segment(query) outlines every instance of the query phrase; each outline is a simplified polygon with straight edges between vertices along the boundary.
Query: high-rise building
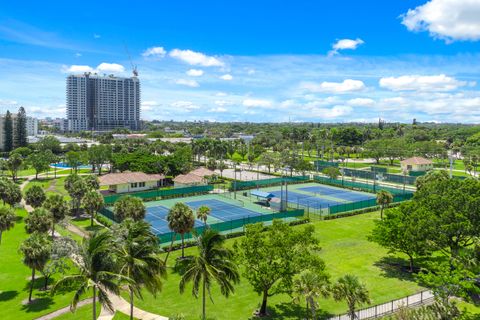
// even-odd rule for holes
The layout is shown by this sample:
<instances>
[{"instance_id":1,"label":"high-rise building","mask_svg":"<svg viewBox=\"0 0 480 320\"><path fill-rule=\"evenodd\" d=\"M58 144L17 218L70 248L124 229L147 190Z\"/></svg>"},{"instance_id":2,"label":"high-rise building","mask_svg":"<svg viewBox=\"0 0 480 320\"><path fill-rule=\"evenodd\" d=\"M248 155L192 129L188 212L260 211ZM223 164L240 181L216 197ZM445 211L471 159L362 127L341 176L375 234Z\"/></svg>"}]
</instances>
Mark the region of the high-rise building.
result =
<instances>
[{"instance_id":1,"label":"high-rise building","mask_svg":"<svg viewBox=\"0 0 480 320\"><path fill-rule=\"evenodd\" d=\"M26 120L26 124L27 136L37 136L38 134L38 119L36 118L27 116Z\"/></svg>"},{"instance_id":2,"label":"high-rise building","mask_svg":"<svg viewBox=\"0 0 480 320\"><path fill-rule=\"evenodd\" d=\"M67 131L75 132L88 130L99 131L106 131L118 128L126 128L132 130L136 130L140 129L140 84L139 79L135 76L130 78L116 77L114 75L102 76L96 74L86 73L81 75L72 75L68 76L66 82L67 88L66 92L67 118Z\"/></svg>"}]
</instances>

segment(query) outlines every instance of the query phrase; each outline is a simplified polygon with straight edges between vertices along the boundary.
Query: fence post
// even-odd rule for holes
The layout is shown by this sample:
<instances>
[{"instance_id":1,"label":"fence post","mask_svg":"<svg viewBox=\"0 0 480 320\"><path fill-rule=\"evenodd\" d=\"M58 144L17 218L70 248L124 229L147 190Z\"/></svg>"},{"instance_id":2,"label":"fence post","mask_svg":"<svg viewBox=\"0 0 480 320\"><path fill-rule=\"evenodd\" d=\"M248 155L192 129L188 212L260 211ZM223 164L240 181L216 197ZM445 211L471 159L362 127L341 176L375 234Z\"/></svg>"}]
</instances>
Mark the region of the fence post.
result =
<instances>
[{"instance_id":1,"label":"fence post","mask_svg":"<svg viewBox=\"0 0 480 320\"><path fill-rule=\"evenodd\" d=\"M421 291L421 303L423 303L423 291Z\"/></svg>"}]
</instances>

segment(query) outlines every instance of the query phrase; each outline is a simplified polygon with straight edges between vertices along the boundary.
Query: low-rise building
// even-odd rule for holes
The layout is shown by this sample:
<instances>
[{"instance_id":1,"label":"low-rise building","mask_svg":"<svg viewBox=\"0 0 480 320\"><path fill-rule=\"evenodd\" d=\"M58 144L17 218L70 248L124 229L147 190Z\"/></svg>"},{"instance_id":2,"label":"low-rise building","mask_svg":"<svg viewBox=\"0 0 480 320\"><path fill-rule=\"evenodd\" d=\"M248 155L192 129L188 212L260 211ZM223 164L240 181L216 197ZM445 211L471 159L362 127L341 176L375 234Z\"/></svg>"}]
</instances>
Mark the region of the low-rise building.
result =
<instances>
[{"instance_id":1,"label":"low-rise building","mask_svg":"<svg viewBox=\"0 0 480 320\"><path fill-rule=\"evenodd\" d=\"M402 171L414 172L418 172L427 171L433 169L433 162L430 160L426 159L422 157L413 157L400 161Z\"/></svg>"},{"instance_id":2,"label":"low-rise building","mask_svg":"<svg viewBox=\"0 0 480 320\"><path fill-rule=\"evenodd\" d=\"M174 185L176 187L183 187L190 186L203 185L208 183L208 178L216 174L215 172L204 167L200 167L188 173L183 175L179 175L173 179Z\"/></svg>"},{"instance_id":3,"label":"low-rise building","mask_svg":"<svg viewBox=\"0 0 480 320\"><path fill-rule=\"evenodd\" d=\"M113 193L125 193L155 189L161 187L165 185L165 176L160 174L148 174L141 172L125 172L121 173L110 173L99 177L99 182L100 186L108 186L108 192Z\"/></svg>"}]
</instances>

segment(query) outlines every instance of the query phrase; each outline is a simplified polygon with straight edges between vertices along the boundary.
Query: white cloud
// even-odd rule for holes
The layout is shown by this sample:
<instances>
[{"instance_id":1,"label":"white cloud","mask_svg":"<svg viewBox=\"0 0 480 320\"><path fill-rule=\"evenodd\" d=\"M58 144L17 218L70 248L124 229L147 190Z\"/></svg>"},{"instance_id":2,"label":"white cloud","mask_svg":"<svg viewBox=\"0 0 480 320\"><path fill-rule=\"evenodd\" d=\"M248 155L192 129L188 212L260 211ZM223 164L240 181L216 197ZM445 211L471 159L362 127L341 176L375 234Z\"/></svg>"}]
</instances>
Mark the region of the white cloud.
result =
<instances>
[{"instance_id":1,"label":"white cloud","mask_svg":"<svg viewBox=\"0 0 480 320\"><path fill-rule=\"evenodd\" d=\"M101 35L99 34L95 34L97 33L93 34L93 38L96 39L100 39L101 37Z\"/></svg>"},{"instance_id":2,"label":"white cloud","mask_svg":"<svg viewBox=\"0 0 480 320\"><path fill-rule=\"evenodd\" d=\"M166 50L162 47L152 47L147 49L142 53L142 57L160 59L166 56Z\"/></svg>"},{"instance_id":3,"label":"white cloud","mask_svg":"<svg viewBox=\"0 0 480 320\"><path fill-rule=\"evenodd\" d=\"M333 43L332 49L329 53L330 56L334 55L339 53L340 50L353 50L357 49L357 47L365 43L364 42L363 40L359 38L358 38L354 40L352 39L344 39L338 40L334 45Z\"/></svg>"},{"instance_id":4,"label":"white cloud","mask_svg":"<svg viewBox=\"0 0 480 320\"><path fill-rule=\"evenodd\" d=\"M363 81L357 80L347 79L342 82L323 82L319 84L308 82L302 84L301 86L302 88L312 92L327 93L334 93L336 94L353 92L360 91L365 89L365 85Z\"/></svg>"},{"instance_id":5,"label":"white cloud","mask_svg":"<svg viewBox=\"0 0 480 320\"><path fill-rule=\"evenodd\" d=\"M350 99L348 102L349 105L356 106L371 106L375 104L375 102L373 99L367 98L353 98L355 99Z\"/></svg>"},{"instance_id":6,"label":"white cloud","mask_svg":"<svg viewBox=\"0 0 480 320\"><path fill-rule=\"evenodd\" d=\"M309 116L315 117L321 119L327 119L329 120L337 118L351 114L353 112L353 108L349 106L342 106L338 105L340 106L335 106L332 108L319 108L311 106L307 108L308 112L309 112Z\"/></svg>"},{"instance_id":7,"label":"white cloud","mask_svg":"<svg viewBox=\"0 0 480 320\"><path fill-rule=\"evenodd\" d=\"M469 40L473 41L480 40L480 1L476 0L432 0L420 6L410 10L402 16L402 23L411 31L428 31L432 37L443 39L449 42L457 40Z\"/></svg>"},{"instance_id":8,"label":"white cloud","mask_svg":"<svg viewBox=\"0 0 480 320\"><path fill-rule=\"evenodd\" d=\"M232 103L231 101L221 100L217 100L214 103L216 104L214 105L221 106L231 105Z\"/></svg>"},{"instance_id":9,"label":"white cloud","mask_svg":"<svg viewBox=\"0 0 480 320\"><path fill-rule=\"evenodd\" d=\"M149 111L154 109L154 107L159 106L159 103L156 101L150 100L152 101L142 101L141 106L142 111Z\"/></svg>"},{"instance_id":10,"label":"white cloud","mask_svg":"<svg viewBox=\"0 0 480 320\"><path fill-rule=\"evenodd\" d=\"M125 69L122 65L114 63L101 63L101 64L97 66L96 70L99 72L106 72L121 73L125 71Z\"/></svg>"},{"instance_id":11,"label":"white cloud","mask_svg":"<svg viewBox=\"0 0 480 320\"><path fill-rule=\"evenodd\" d=\"M82 54L77 52L76 54L75 52L75 57L77 57L77 58L82 56Z\"/></svg>"},{"instance_id":12,"label":"white cloud","mask_svg":"<svg viewBox=\"0 0 480 320\"><path fill-rule=\"evenodd\" d=\"M223 97L227 96L227 93L223 92L217 92L215 95L218 97Z\"/></svg>"},{"instance_id":13,"label":"white cloud","mask_svg":"<svg viewBox=\"0 0 480 320\"><path fill-rule=\"evenodd\" d=\"M467 82L458 80L452 77L446 76L444 73L439 75L424 76L416 75L406 75L398 77L389 77L381 78L379 82L380 87L386 88L393 91L451 91L468 84Z\"/></svg>"},{"instance_id":14,"label":"white cloud","mask_svg":"<svg viewBox=\"0 0 480 320\"><path fill-rule=\"evenodd\" d=\"M208 110L209 112L222 113L227 112L227 109L223 107L215 107L217 108L212 108Z\"/></svg>"},{"instance_id":15,"label":"white cloud","mask_svg":"<svg viewBox=\"0 0 480 320\"><path fill-rule=\"evenodd\" d=\"M190 101L176 101L172 103L171 102L170 106L176 108L182 109L184 111L191 112L189 111L201 109L200 108L200 107Z\"/></svg>"},{"instance_id":16,"label":"white cloud","mask_svg":"<svg viewBox=\"0 0 480 320\"><path fill-rule=\"evenodd\" d=\"M263 99L246 99L241 103L246 107L251 107L268 108L272 107L272 101Z\"/></svg>"},{"instance_id":17,"label":"white cloud","mask_svg":"<svg viewBox=\"0 0 480 320\"><path fill-rule=\"evenodd\" d=\"M87 65L72 65L70 66L64 66L62 67L62 71L65 73L80 73L89 72L93 72L94 70L93 68Z\"/></svg>"},{"instance_id":18,"label":"white cloud","mask_svg":"<svg viewBox=\"0 0 480 320\"><path fill-rule=\"evenodd\" d=\"M122 65L114 63L101 63L95 68L90 67L92 66L84 65L72 65L68 66L64 65L62 66L61 71L64 73L83 73L87 72L106 73L122 73L126 70L125 69Z\"/></svg>"},{"instance_id":19,"label":"white cloud","mask_svg":"<svg viewBox=\"0 0 480 320\"><path fill-rule=\"evenodd\" d=\"M202 76L204 73L204 71L199 69L191 69L186 72L186 73L188 76L197 77Z\"/></svg>"},{"instance_id":20,"label":"white cloud","mask_svg":"<svg viewBox=\"0 0 480 320\"><path fill-rule=\"evenodd\" d=\"M168 54L173 58L180 60L187 63L191 65L197 65L207 67L214 67L212 66L222 67L225 65L222 61L217 58L212 56L208 56L202 53L190 50L186 50L174 49Z\"/></svg>"},{"instance_id":21,"label":"white cloud","mask_svg":"<svg viewBox=\"0 0 480 320\"><path fill-rule=\"evenodd\" d=\"M233 79L233 76L229 74L225 74L221 76L220 75L220 79L227 81L229 81Z\"/></svg>"},{"instance_id":22,"label":"white cloud","mask_svg":"<svg viewBox=\"0 0 480 320\"><path fill-rule=\"evenodd\" d=\"M192 79L179 79L175 80L175 82L176 84L181 85L192 87L199 87L199 83L196 81Z\"/></svg>"}]
</instances>

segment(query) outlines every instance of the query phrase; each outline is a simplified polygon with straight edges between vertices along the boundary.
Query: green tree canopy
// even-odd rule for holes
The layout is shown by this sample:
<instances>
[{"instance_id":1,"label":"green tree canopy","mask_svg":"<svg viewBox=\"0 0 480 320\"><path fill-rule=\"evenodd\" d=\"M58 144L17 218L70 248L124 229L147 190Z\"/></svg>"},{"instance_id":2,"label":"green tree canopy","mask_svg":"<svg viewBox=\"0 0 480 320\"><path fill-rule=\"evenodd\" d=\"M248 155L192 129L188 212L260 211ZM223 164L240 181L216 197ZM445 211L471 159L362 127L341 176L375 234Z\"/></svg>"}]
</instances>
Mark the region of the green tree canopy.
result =
<instances>
[{"instance_id":1,"label":"green tree canopy","mask_svg":"<svg viewBox=\"0 0 480 320\"><path fill-rule=\"evenodd\" d=\"M185 204L181 202L176 202L169 211L166 219L169 227L174 233L172 237L172 245L175 235L180 233L182 240L182 259L184 256L184 235L192 230L194 226L195 220L193 212L191 208ZM166 258L168 258L168 254Z\"/></svg>"},{"instance_id":2,"label":"green tree canopy","mask_svg":"<svg viewBox=\"0 0 480 320\"><path fill-rule=\"evenodd\" d=\"M32 270L31 282L30 286L28 302L32 302L32 297L33 287L35 279L35 271L42 271L46 264L50 258L51 250L51 243L45 234L37 233L35 232L21 244L20 251L23 255L23 263Z\"/></svg>"},{"instance_id":3,"label":"green tree canopy","mask_svg":"<svg viewBox=\"0 0 480 320\"><path fill-rule=\"evenodd\" d=\"M244 266L243 275L253 287L255 291L262 296L262 301L258 316L265 316L267 312L267 298L280 293L292 293L293 276L305 269L310 269L314 272L322 273L325 267L323 261L312 252L317 248L318 242L314 235L314 228L311 224L303 228L293 228L279 220L274 220L272 225L264 233L264 226L260 223L247 225L245 236L234 245L238 263Z\"/></svg>"},{"instance_id":4,"label":"green tree canopy","mask_svg":"<svg viewBox=\"0 0 480 320\"><path fill-rule=\"evenodd\" d=\"M2 233L9 230L14 227L16 219L16 217L15 213L13 209L8 207L3 206L1 207L0 208L0 245L1 243L2 237Z\"/></svg>"},{"instance_id":5,"label":"green tree canopy","mask_svg":"<svg viewBox=\"0 0 480 320\"><path fill-rule=\"evenodd\" d=\"M46 196L44 191L42 187L38 185L33 185L32 187L28 189L25 193L25 200L27 204L33 206L31 207L36 208L41 207L45 200L46 200Z\"/></svg>"},{"instance_id":6,"label":"green tree canopy","mask_svg":"<svg viewBox=\"0 0 480 320\"><path fill-rule=\"evenodd\" d=\"M44 208L38 208L33 211L29 213L25 220L25 226L26 232L30 234L35 232L40 233L47 233L52 225L52 216L50 212Z\"/></svg>"},{"instance_id":7,"label":"green tree canopy","mask_svg":"<svg viewBox=\"0 0 480 320\"><path fill-rule=\"evenodd\" d=\"M117 200L114 205L114 214L116 218L120 221L122 221L127 218L130 218L136 221L139 221L144 219L146 213L146 209L143 201L139 198L128 195L126 195Z\"/></svg>"}]
</instances>

